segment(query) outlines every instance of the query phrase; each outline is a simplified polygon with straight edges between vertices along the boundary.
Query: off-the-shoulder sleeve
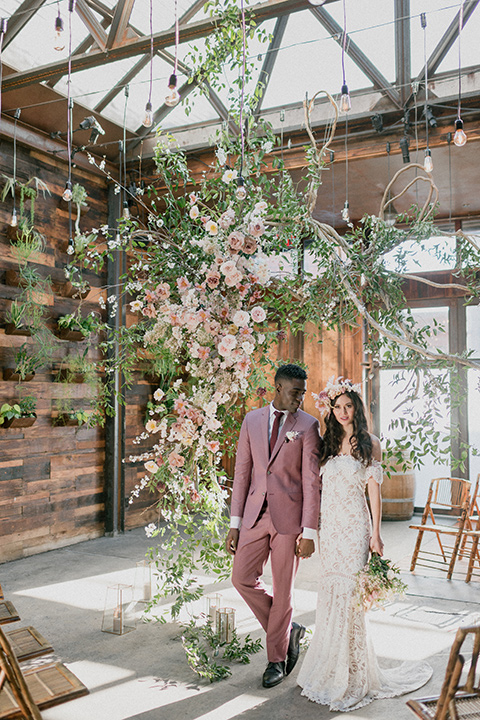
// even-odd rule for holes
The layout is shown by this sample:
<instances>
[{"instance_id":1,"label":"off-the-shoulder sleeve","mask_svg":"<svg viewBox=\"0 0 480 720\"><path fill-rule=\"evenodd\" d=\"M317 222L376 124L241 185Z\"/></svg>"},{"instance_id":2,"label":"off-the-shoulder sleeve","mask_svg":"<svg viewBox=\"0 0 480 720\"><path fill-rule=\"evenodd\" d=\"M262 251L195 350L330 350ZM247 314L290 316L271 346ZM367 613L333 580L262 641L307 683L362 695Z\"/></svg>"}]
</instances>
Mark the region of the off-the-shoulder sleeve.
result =
<instances>
[{"instance_id":1,"label":"off-the-shoulder sleeve","mask_svg":"<svg viewBox=\"0 0 480 720\"><path fill-rule=\"evenodd\" d=\"M367 483L371 479L375 480L380 486L383 481L383 468L381 463L377 460L373 460L371 464L367 467L366 478Z\"/></svg>"}]
</instances>

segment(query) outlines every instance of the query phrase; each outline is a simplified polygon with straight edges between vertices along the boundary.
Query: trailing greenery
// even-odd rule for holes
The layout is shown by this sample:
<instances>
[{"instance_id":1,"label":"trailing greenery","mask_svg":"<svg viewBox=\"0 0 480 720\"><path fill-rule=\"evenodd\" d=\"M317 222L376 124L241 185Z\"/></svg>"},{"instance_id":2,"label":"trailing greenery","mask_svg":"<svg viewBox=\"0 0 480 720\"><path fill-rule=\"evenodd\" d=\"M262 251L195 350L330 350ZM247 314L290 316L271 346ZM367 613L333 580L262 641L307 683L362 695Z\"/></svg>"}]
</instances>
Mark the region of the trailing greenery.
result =
<instances>
[{"instance_id":1,"label":"trailing greenery","mask_svg":"<svg viewBox=\"0 0 480 720\"><path fill-rule=\"evenodd\" d=\"M187 624L182 625L182 632L181 639L189 666L199 676L213 682L223 679L231 675L231 669L223 660L228 662L235 661L247 665L250 661L250 656L258 652L263 648L260 639L254 641L248 634L242 642L234 629L232 633L233 637L229 642L222 642L218 633L213 629L211 621L195 617Z\"/></svg>"}]
</instances>

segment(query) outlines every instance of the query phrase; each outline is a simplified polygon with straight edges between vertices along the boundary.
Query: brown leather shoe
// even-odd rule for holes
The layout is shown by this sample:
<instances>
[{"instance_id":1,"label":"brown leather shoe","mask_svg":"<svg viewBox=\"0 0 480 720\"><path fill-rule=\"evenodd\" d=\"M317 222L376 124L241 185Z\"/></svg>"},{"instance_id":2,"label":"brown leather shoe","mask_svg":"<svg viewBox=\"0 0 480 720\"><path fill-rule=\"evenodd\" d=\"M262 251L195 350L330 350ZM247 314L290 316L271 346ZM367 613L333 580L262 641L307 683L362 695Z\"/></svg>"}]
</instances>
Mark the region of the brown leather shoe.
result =
<instances>
[{"instance_id":1,"label":"brown leather shoe","mask_svg":"<svg viewBox=\"0 0 480 720\"><path fill-rule=\"evenodd\" d=\"M265 671L263 675L262 681L263 687L268 688L273 687L277 685L282 681L285 676L285 661L281 662L269 662Z\"/></svg>"}]
</instances>

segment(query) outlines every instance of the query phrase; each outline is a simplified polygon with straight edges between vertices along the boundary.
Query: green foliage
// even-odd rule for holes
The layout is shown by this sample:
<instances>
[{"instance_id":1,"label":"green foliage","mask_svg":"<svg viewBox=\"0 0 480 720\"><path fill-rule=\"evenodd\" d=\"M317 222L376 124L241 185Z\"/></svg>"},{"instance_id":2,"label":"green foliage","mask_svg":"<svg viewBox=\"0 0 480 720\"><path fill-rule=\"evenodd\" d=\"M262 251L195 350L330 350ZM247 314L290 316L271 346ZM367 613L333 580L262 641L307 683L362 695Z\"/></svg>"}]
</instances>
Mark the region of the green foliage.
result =
<instances>
[{"instance_id":1,"label":"green foliage","mask_svg":"<svg viewBox=\"0 0 480 720\"><path fill-rule=\"evenodd\" d=\"M84 335L86 337L97 330L99 325L99 320L97 315L93 311L83 318L78 312L69 314L62 316L57 319L57 324L59 328L69 330L80 330Z\"/></svg>"},{"instance_id":2,"label":"green foliage","mask_svg":"<svg viewBox=\"0 0 480 720\"><path fill-rule=\"evenodd\" d=\"M19 399L15 404L4 403L0 408L0 425L4 423L4 421L14 418L27 417L35 416L36 404L36 399L30 395Z\"/></svg>"},{"instance_id":3,"label":"green foliage","mask_svg":"<svg viewBox=\"0 0 480 720\"><path fill-rule=\"evenodd\" d=\"M214 631L210 619L200 624L195 616L190 623L182 626L182 642L190 668L199 676L213 682L223 679L231 675L230 667L224 663L217 661L220 651L223 650L222 659L229 662L234 661L247 665L250 661L250 656L260 651L262 647L260 639L254 641L248 634L242 643L234 629L232 639L228 642L222 642L218 633Z\"/></svg>"}]
</instances>

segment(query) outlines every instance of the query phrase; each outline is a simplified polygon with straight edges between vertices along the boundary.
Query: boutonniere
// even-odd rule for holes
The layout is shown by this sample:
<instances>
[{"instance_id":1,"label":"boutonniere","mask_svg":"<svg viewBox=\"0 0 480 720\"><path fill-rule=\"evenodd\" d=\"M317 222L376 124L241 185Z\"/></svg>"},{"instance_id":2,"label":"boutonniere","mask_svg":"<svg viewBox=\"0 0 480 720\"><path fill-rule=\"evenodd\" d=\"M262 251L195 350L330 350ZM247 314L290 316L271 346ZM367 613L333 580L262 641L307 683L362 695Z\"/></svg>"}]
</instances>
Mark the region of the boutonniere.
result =
<instances>
[{"instance_id":1,"label":"boutonniere","mask_svg":"<svg viewBox=\"0 0 480 720\"><path fill-rule=\"evenodd\" d=\"M300 434L299 432L290 431L286 433L285 442L294 442Z\"/></svg>"}]
</instances>

